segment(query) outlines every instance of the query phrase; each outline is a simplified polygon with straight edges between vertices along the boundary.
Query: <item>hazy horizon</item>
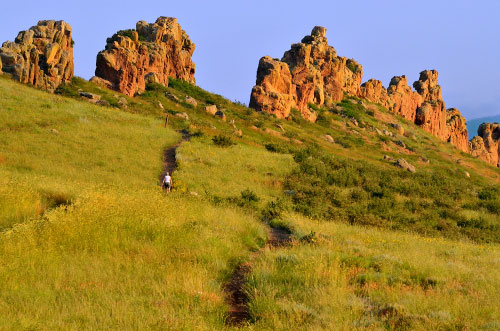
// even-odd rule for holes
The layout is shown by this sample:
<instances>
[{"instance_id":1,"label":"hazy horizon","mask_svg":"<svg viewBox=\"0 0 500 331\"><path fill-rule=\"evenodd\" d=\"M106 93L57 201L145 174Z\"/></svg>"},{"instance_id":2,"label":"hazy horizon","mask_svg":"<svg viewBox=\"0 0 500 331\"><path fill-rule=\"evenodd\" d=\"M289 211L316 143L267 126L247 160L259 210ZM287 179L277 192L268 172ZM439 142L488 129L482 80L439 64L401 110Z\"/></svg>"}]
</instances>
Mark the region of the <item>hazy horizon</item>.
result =
<instances>
[{"instance_id":1,"label":"hazy horizon","mask_svg":"<svg viewBox=\"0 0 500 331\"><path fill-rule=\"evenodd\" d=\"M386 88L392 76L407 75L410 86L417 79L419 72L425 69L436 69L440 72L439 80L447 108L457 107L468 120L500 114L500 96L494 82L500 75L500 67L497 63L500 47L497 43L500 23L497 17L500 12L500 3L484 0L480 6L464 1L401 3L397 1L387 1L382 4L375 3L319 1L309 7L294 1L265 2L261 0L243 3L224 1L211 2L187 1L169 4L154 0L143 6L131 1L87 1L83 5L47 0L41 9L34 0L23 2L22 14L18 9L18 3L4 3L0 18L4 25L0 32L0 42L15 39L19 31L27 29L43 19L65 20L72 26L75 43L75 75L88 79L94 75L96 54L105 47L106 39L118 30L133 28L138 20L153 22L160 16L177 17L181 25L196 45L194 56L197 84L205 89L248 104L251 89L255 82L258 60L265 55L280 58L292 43L299 42L316 25L326 26L328 39L339 55L357 60L364 68L363 82L373 78L381 80Z\"/></svg>"}]
</instances>

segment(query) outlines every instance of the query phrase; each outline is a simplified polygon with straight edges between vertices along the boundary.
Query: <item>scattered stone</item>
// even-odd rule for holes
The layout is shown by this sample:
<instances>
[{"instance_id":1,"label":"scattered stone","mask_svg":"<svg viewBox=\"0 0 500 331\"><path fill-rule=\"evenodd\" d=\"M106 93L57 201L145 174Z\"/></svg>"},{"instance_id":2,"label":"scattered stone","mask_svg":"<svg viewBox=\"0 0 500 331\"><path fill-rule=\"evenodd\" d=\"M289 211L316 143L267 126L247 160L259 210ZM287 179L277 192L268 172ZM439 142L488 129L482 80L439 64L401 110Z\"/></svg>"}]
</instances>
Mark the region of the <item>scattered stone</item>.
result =
<instances>
[{"instance_id":1,"label":"scattered stone","mask_svg":"<svg viewBox=\"0 0 500 331\"><path fill-rule=\"evenodd\" d=\"M123 97L119 97L118 99L118 103L121 108L126 109L128 108L128 104L127 99Z\"/></svg>"},{"instance_id":2,"label":"scattered stone","mask_svg":"<svg viewBox=\"0 0 500 331\"><path fill-rule=\"evenodd\" d=\"M215 114L214 116L219 118L224 121L226 121L226 116L222 110L218 110Z\"/></svg>"},{"instance_id":3,"label":"scattered stone","mask_svg":"<svg viewBox=\"0 0 500 331\"><path fill-rule=\"evenodd\" d=\"M106 100L98 100L94 103L97 105L104 106L108 107L112 105Z\"/></svg>"},{"instance_id":4,"label":"scattered stone","mask_svg":"<svg viewBox=\"0 0 500 331\"><path fill-rule=\"evenodd\" d=\"M464 172L466 177L466 178L470 178L470 173L466 171Z\"/></svg>"},{"instance_id":5,"label":"scattered stone","mask_svg":"<svg viewBox=\"0 0 500 331\"><path fill-rule=\"evenodd\" d=\"M198 193L193 191L192 192L191 190L190 195L195 196L197 197L198 195Z\"/></svg>"},{"instance_id":6,"label":"scattered stone","mask_svg":"<svg viewBox=\"0 0 500 331\"><path fill-rule=\"evenodd\" d=\"M175 116L181 118L185 120L189 120L189 117L187 113L185 112L181 113L175 113Z\"/></svg>"},{"instance_id":7,"label":"scattered stone","mask_svg":"<svg viewBox=\"0 0 500 331\"><path fill-rule=\"evenodd\" d=\"M404 142L400 140L399 140L395 142L395 144L401 147L406 149L406 146Z\"/></svg>"},{"instance_id":8,"label":"scattered stone","mask_svg":"<svg viewBox=\"0 0 500 331\"><path fill-rule=\"evenodd\" d=\"M101 96L99 95L87 92L80 92L80 96L86 98L90 100L95 101L101 100Z\"/></svg>"},{"instance_id":9,"label":"scattered stone","mask_svg":"<svg viewBox=\"0 0 500 331\"><path fill-rule=\"evenodd\" d=\"M216 105L209 105L205 106L205 111L210 114L214 116L215 116L218 110Z\"/></svg>"},{"instance_id":10,"label":"scattered stone","mask_svg":"<svg viewBox=\"0 0 500 331\"><path fill-rule=\"evenodd\" d=\"M40 22L28 30L20 32L13 42L8 41L2 44L0 51L0 74L2 71L10 74L12 78L22 83L27 83L53 93L58 86L64 83L70 83L74 74L73 50L72 29L70 25L63 21L45 20Z\"/></svg>"},{"instance_id":11,"label":"scattered stone","mask_svg":"<svg viewBox=\"0 0 500 331\"><path fill-rule=\"evenodd\" d=\"M175 102L179 103L180 101L180 99L175 95L171 93L167 92L165 92L165 97L166 97Z\"/></svg>"},{"instance_id":12,"label":"scattered stone","mask_svg":"<svg viewBox=\"0 0 500 331\"><path fill-rule=\"evenodd\" d=\"M384 160L391 161L395 160L391 157L392 156L387 155L384 155Z\"/></svg>"},{"instance_id":13,"label":"scattered stone","mask_svg":"<svg viewBox=\"0 0 500 331\"><path fill-rule=\"evenodd\" d=\"M283 132L285 132L285 130L282 125L278 124L275 124L275 126Z\"/></svg>"},{"instance_id":14,"label":"scattered stone","mask_svg":"<svg viewBox=\"0 0 500 331\"><path fill-rule=\"evenodd\" d=\"M388 137L392 137L394 136L393 133L385 129L382 130L383 135L390 136Z\"/></svg>"},{"instance_id":15,"label":"scattered stone","mask_svg":"<svg viewBox=\"0 0 500 331\"><path fill-rule=\"evenodd\" d=\"M57 129L53 128L52 130L51 128L51 132L55 134L59 134L60 133Z\"/></svg>"},{"instance_id":16,"label":"scattered stone","mask_svg":"<svg viewBox=\"0 0 500 331\"><path fill-rule=\"evenodd\" d=\"M249 128L255 131L259 131L261 130L254 125L253 125Z\"/></svg>"},{"instance_id":17,"label":"scattered stone","mask_svg":"<svg viewBox=\"0 0 500 331\"><path fill-rule=\"evenodd\" d=\"M416 168L412 165L406 161L407 160L400 158L402 159L398 159L395 164L399 167L403 169L407 170L412 173L414 173L416 172Z\"/></svg>"},{"instance_id":18,"label":"scattered stone","mask_svg":"<svg viewBox=\"0 0 500 331\"><path fill-rule=\"evenodd\" d=\"M158 83L168 87L169 77L183 80L195 85L195 66L191 58L195 49L194 45L187 34L180 26L175 18L161 17L151 24L144 21L137 22L135 30L120 31L107 40L105 50L101 51L97 56L95 75L110 84L112 89L132 97L139 91L144 91L146 83Z\"/></svg>"},{"instance_id":19,"label":"scattered stone","mask_svg":"<svg viewBox=\"0 0 500 331\"><path fill-rule=\"evenodd\" d=\"M394 128L395 130L396 128L397 133L401 135L404 135L405 131L402 125L398 123L391 123L390 126Z\"/></svg>"},{"instance_id":20,"label":"scattered stone","mask_svg":"<svg viewBox=\"0 0 500 331\"><path fill-rule=\"evenodd\" d=\"M198 104L197 100L190 96L186 96L185 101L186 103L191 105L196 108Z\"/></svg>"},{"instance_id":21,"label":"scattered stone","mask_svg":"<svg viewBox=\"0 0 500 331\"><path fill-rule=\"evenodd\" d=\"M278 137L281 137L282 136L280 132L273 130L269 128L265 128L265 133Z\"/></svg>"},{"instance_id":22,"label":"scattered stone","mask_svg":"<svg viewBox=\"0 0 500 331\"><path fill-rule=\"evenodd\" d=\"M157 105L159 109L160 108L162 110L164 110L164 106L163 105L159 100Z\"/></svg>"},{"instance_id":23,"label":"scattered stone","mask_svg":"<svg viewBox=\"0 0 500 331\"><path fill-rule=\"evenodd\" d=\"M110 82L106 80L96 76L94 76L88 81L102 87L106 88L111 89L113 84Z\"/></svg>"},{"instance_id":24,"label":"scattered stone","mask_svg":"<svg viewBox=\"0 0 500 331\"><path fill-rule=\"evenodd\" d=\"M351 119L351 123L356 127L360 126L359 125L356 119Z\"/></svg>"},{"instance_id":25,"label":"scattered stone","mask_svg":"<svg viewBox=\"0 0 500 331\"><path fill-rule=\"evenodd\" d=\"M423 163L428 164L430 163L430 160L425 157L420 157L420 159Z\"/></svg>"},{"instance_id":26,"label":"scattered stone","mask_svg":"<svg viewBox=\"0 0 500 331\"><path fill-rule=\"evenodd\" d=\"M324 139L329 142L332 143L336 142L335 141L334 139L330 134L329 136L328 134L324 136Z\"/></svg>"}]
</instances>

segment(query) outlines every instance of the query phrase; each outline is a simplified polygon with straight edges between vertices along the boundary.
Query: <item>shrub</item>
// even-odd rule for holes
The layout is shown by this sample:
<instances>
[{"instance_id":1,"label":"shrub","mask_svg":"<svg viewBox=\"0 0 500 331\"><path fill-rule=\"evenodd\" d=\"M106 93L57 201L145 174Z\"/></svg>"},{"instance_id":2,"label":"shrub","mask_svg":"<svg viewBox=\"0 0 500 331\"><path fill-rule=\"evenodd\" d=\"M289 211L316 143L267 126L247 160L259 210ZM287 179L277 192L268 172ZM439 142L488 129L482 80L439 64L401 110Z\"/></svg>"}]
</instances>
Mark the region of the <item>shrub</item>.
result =
<instances>
[{"instance_id":1,"label":"shrub","mask_svg":"<svg viewBox=\"0 0 500 331\"><path fill-rule=\"evenodd\" d=\"M225 148L229 147L235 144L230 137L222 135L217 135L212 138L213 143L217 146Z\"/></svg>"},{"instance_id":2,"label":"shrub","mask_svg":"<svg viewBox=\"0 0 500 331\"><path fill-rule=\"evenodd\" d=\"M157 83L149 83L147 84L146 85L146 91L157 92L164 93L168 90L167 89L164 85Z\"/></svg>"},{"instance_id":3,"label":"shrub","mask_svg":"<svg viewBox=\"0 0 500 331\"><path fill-rule=\"evenodd\" d=\"M245 190L241 192L241 199L246 202L251 203L257 202L260 200L255 192L254 192L249 189L245 189Z\"/></svg>"},{"instance_id":4,"label":"shrub","mask_svg":"<svg viewBox=\"0 0 500 331\"><path fill-rule=\"evenodd\" d=\"M128 29L126 30L121 30L117 32L117 35L127 37L133 40L134 38L134 34L132 33L136 31L133 29Z\"/></svg>"},{"instance_id":5,"label":"shrub","mask_svg":"<svg viewBox=\"0 0 500 331\"><path fill-rule=\"evenodd\" d=\"M266 146L265 147L268 151L282 154L286 154L289 153L289 149L288 147L281 144L272 143L268 143L264 145Z\"/></svg>"}]
</instances>

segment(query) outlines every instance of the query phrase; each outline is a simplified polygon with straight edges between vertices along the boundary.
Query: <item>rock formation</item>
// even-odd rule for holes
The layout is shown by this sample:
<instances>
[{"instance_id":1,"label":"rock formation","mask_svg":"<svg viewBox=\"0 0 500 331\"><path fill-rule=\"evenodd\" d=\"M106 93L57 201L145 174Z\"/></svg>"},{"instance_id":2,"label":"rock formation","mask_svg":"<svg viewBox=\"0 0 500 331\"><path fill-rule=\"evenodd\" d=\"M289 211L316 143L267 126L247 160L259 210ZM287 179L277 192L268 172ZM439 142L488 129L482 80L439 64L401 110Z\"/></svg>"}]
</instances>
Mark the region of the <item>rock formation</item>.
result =
<instances>
[{"instance_id":1,"label":"rock formation","mask_svg":"<svg viewBox=\"0 0 500 331\"><path fill-rule=\"evenodd\" d=\"M465 118L461 114L459 110L455 108L451 108L446 110L446 124L448 133L446 137L447 141L455 146L460 150L467 153L470 151L469 146L468 136L468 132Z\"/></svg>"},{"instance_id":2,"label":"rock formation","mask_svg":"<svg viewBox=\"0 0 500 331\"><path fill-rule=\"evenodd\" d=\"M489 163L497 167L500 167L499 157L500 151L500 125L497 123L484 123L479 126L478 131L478 136L476 136L470 141L469 145L471 154L476 157Z\"/></svg>"},{"instance_id":3,"label":"rock formation","mask_svg":"<svg viewBox=\"0 0 500 331\"><path fill-rule=\"evenodd\" d=\"M32 27L26 31L21 31L13 42L5 41L0 49L0 70L11 75L16 80L23 83L27 83L45 90L52 92L62 83L70 83L74 73L72 29L70 25L63 21L46 20L38 22L38 25Z\"/></svg>"},{"instance_id":4,"label":"rock formation","mask_svg":"<svg viewBox=\"0 0 500 331\"><path fill-rule=\"evenodd\" d=\"M90 80L133 97L136 92L145 90L146 83L157 83L167 86L169 77L180 79L194 84L195 65L191 58L195 49L195 45L177 22L177 18L159 17L154 24L149 24L144 21L137 22L135 30L120 31L107 40L106 48L97 55L95 77Z\"/></svg>"},{"instance_id":5,"label":"rock formation","mask_svg":"<svg viewBox=\"0 0 500 331\"><path fill-rule=\"evenodd\" d=\"M330 107L343 99L344 94L363 98L374 103L378 103L409 121L413 122L442 140L450 142L465 152L469 152L468 135L465 120L457 109L446 110L438 80L438 72L434 70L421 71L419 80L413 84L414 90L408 85L406 76L394 76L386 90L379 80L371 79L361 85L362 73L362 66L353 60L337 56L335 49L328 45L325 28L316 26L310 35L303 38L301 43L293 44L280 61L267 56L260 59L256 83L251 92L250 108L275 114L279 118L289 118L291 109L297 108L304 118L315 122L317 115L310 105Z\"/></svg>"},{"instance_id":6,"label":"rock formation","mask_svg":"<svg viewBox=\"0 0 500 331\"><path fill-rule=\"evenodd\" d=\"M330 106L342 100L344 94L359 95L362 76L362 66L353 60L337 56L335 49L328 45L325 28L316 26L312 31L311 35L304 37L300 43L293 44L290 50L286 52L281 60L264 57L260 60L259 65L256 84L252 90L250 102L250 107L275 114L279 119L288 117L292 108L297 108L301 113L303 117L311 121L315 121L317 114L309 107L310 103L320 106L325 105Z\"/></svg>"}]
</instances>

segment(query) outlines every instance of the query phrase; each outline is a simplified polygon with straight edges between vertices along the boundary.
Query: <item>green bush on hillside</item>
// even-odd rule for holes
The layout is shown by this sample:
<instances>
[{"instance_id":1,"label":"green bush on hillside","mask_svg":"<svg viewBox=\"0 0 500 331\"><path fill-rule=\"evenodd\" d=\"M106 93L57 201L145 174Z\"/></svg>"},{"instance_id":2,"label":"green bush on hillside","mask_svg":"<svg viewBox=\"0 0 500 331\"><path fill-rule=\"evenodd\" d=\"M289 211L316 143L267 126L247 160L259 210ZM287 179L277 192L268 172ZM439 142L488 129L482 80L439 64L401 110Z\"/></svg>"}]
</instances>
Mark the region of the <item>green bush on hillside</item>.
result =
<instances>
[{"instance_id":1,"label":"green bush on hillside","mask_svg":"<svg viewBox=\"0 0 500 331\"><path fill-rule=\"evenodd\" d=\"M217 135L212 138L213 143L217 146L225 148L235 145L235 144L230 137L223 135Z\"/></svg>"}]
</instances>

